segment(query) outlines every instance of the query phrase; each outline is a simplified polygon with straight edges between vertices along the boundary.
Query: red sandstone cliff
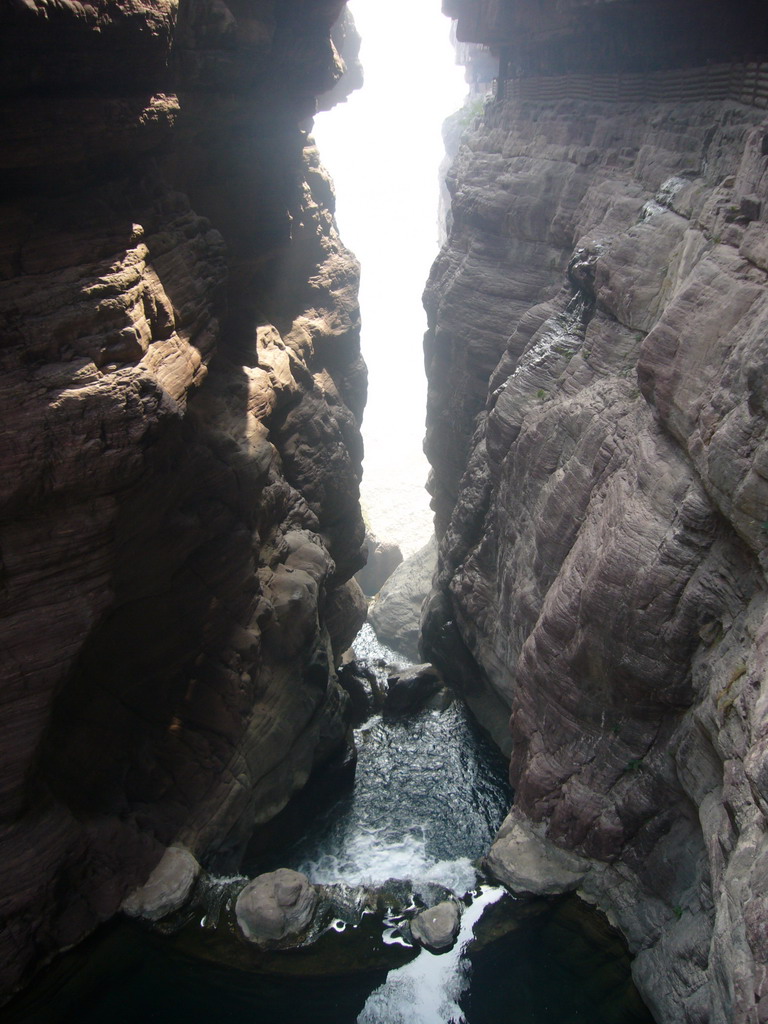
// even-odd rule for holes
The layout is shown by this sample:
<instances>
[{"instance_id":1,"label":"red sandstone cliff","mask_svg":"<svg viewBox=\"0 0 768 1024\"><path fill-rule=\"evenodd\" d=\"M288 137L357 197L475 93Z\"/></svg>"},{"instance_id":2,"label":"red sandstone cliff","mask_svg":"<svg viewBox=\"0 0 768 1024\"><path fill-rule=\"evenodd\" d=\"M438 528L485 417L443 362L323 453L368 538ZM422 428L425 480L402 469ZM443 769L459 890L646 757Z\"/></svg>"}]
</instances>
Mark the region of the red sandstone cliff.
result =
<instances>
[{"instance_id":1,"label":"red sandstone cliff","mask_svg":"<svg viewBox=\"0 0 768 1024\"><path fill-rule=\"evenodd\" d=\"M507 48L509 78L503 95L468 132L451 172L452 231L427 284L428 447L440 548L437 583L425 617L426 653L463 684L468 699L501 742L509 718L516 806L489 858L494 872L514 888L550 892L575 887L610 913L631 942L638 983L659 1021L728 1023L768 1021L768 844L768 707L766 587L768 410L765 385L768 325L768 63L745 63L742 47L768 57L765 10L746 4L728 8L727 28L715 39L706 26L725 13L722 5L670 5L662 17L654 4L467 3L446 5L459 17L459 37ZM644 47L683 11L690 19L688 40L667 40L650 69ZM625 29L641 16L648 20L633 51ZM616 73L616 42L634 57ZM588 31L592 67L577 47ZM520 38L504 35L514 25L530 29Z\"/></svg>"},{"instance_id":2,"label":"red sandstone cliff","mask_svg":"<svg viewBox=\"0 0 768 1024\"><path fill-rule=\"evenodd\" d=\"M358 347L357 265L335 234L332 187L302 126L343 69L329 37L342 0L119 0L6 0L0 8L0 105L3 121L0 174L0 657L2 672L0 740L0 958L3 986L11 987L51 952L76 941L111 914L171 841L183 842L208 862L231 863L254 824L276 813L316 764L344 743L343 701L332 667L364 610L351 576L362 563L363 528L358 503L365 374Z\"/></svg>"}]
</instances>

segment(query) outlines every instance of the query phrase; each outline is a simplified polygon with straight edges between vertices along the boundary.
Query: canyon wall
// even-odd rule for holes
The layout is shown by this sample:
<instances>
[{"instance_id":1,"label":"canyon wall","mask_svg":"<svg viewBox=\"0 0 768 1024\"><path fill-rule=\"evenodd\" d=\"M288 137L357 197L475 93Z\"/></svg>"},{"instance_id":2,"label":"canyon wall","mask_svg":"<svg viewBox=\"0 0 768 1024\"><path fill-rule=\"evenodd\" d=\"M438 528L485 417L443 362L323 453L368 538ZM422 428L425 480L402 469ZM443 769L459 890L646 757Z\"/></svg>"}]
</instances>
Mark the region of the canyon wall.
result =
<instances>
[{"instance_id":1,"label":"canyon wall","mask_svg":"<svg viewBox=\"0 0 768 1024\"><path fill-rule=\"evenodd\" d=\"M756 5L729 9L719 37L710 28L727 14L721 4L674 5L689 17L688 36L667 39L668 19L655 4L452 1L444 7L459 18L458 38L497 47L509 79L466 135L448 178L452 199L452 230L427 283L428 457L440 550L436 583L424 613L423 649L463 691L497 741L510 751L516 804L488 858L495 875L522 892L577 890L608 912L630 941L637 983L658 1021L724 1024L768 1022L768 600L768 390L768 62L768 18ZM645 17L636 48L629 28ZM588 61L578 47L589 34Z\"/></svg>"},{"instance_id":2,"label":"canyon wall","mask_svg":"<svg viewBox=\"0 0 768 1024\"><path fill-rule=\"evenodd\" d=\"M170 842L186 844L207 864L231 869L254 825L274 815L314 769L345 744L344 703L333 666L366 613L353 573L363 564L364 531L358 502L366 376L359 350L358 267L335 233L333 188L306 133L319 96L334 87L344 68L330 37L343 0L89 0L7 0L0 9L0 103L4 124L0 161L0 630L0 858L2 862L0 988L11 989L52 952L75 942L117 909L127 890L145 877Z\"/></svg>"}]
</instances>

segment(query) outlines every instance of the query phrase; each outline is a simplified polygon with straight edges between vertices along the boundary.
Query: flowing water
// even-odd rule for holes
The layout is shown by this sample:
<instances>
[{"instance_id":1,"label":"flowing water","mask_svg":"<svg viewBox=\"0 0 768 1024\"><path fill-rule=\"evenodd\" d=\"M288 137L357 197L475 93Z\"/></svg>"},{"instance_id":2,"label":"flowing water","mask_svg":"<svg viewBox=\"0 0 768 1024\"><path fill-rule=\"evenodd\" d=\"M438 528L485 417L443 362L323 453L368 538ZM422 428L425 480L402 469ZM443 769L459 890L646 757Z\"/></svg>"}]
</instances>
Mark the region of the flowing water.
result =
<instances>
[{"instance_id":1,"label":"flowing water","mask_svg":"<svg viewBox=\"0 0 768 1024\"><path fill-rule=\"evenodd\" d=\"M463 914L460 934L454 948L438 957L423 950L414 960L402 967L390 972L385 982L370 994L358 1019L358 1024L408 1024L415 1021L425 1024L438 1024L466 1020L459 1001L469 987L471 973L465 953L473 934L473 926L479 922L486 908L503 897L503 889L484 887Z\"/></svg>"},{"instance_id":2,"label":"flowing water","mask_svg":"<svg viewBox=\"0 0 768 1024\"><path fill-rule=\"evenodd\" d=\"M354 968L334 966L333 955L319 971L302 952L281 953L265 975L187 955L173 938L163 938L134 923L115 923L56 962L16 1004L0 1012L1 1024L127 1024L136 1020L169 1024L463 1024L652 1024L632 985L626 951L601 918L574 898L558 902L514 900L499 888L483 883L476 868L510 804L504 761L477 728L461 703L455 702L442 711L426 709L392 722L376 715L357 731L358 763L354 782L323 811L306 819L303 834L278 851L252 858L248 874L280 865L301 869L316 883L382 884L393 878L405 879L416 903L442 898L434 886L453 890L463 907L460 933L453 949L438 956L412 947L400 935L394 913L382 921L370 917L335 939L327 934L322 941L352 943ZM367 627L355 645L383 675L396 653L381 647ZM388 947L400 959L388 971L381 966Z\"/></svg>"},{"instance_id":3,"label":"flowing water","mask_svg":"<svg viewBox=\"0 0 768 1024\"><path fill-rule=\"evenodd\" d=\"M380 884L392 877L443 884L460 895L477 885L473 862L487 850L510 802L501 762L478 733L462 704L456 703L443 712L427 710L398 722L387 722L378 715L357 731L358 765L354 788L323 814L306 835L278 856L281 864L304 872L316 883Z\"/></svg>"}]
</instances>

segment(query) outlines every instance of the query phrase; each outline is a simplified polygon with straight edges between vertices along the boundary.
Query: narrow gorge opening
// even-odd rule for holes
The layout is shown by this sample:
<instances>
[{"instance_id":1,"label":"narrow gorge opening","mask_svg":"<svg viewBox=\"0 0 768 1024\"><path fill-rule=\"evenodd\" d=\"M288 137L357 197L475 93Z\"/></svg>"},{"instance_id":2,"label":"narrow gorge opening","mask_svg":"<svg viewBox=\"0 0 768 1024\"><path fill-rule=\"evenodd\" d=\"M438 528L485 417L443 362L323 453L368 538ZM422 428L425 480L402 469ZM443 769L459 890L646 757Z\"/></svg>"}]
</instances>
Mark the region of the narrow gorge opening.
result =
<instances>
[{"instance_id":1,"label":"narrow gorge opening","mask_svg":"<svg viewBox=\"0 0 768 1024\"><path fill-rule=\"evenodd\" d=\"M426 397L421 340L427 325L420 295L438 249L440 209L439 168L445 154L441 131L443 120L462 106L468 88L449 38L450 23L435 4L395 2L385 9L358 1L348 6L361 40L360 57L365 83L342 103L317 115L312 132L336 187L336 218L342 238L361 262L361 346L368 369L368 394L362 432L365 445L361 499L367 524L376 540L397 545L406 559L425 544L434 530L425 487L428 465L422 451ZM410 30L403 34L397 27L407 22Z\"/></svg>"},{"instance_id":2,"label":"narrow gorge opening","mask_svg":"<svg viewBox=\"0 0 768 1024\"><path fill-rule=\"evenodd\" d=\"M716 0L443 0L475 93L447 123L443 247L436 246L438 146L420 170L414 154L452 105L453 53L440 71L429 55L448 29L435 0L351 5L368 37L369 110L343 0L12 0L0 6L0 224L0 815L0 1019L5 1022L262 1020L266 1024L499 1024L763 1024L767 1020L768 536L768 14L762 0L726 6ZM420 548L430 530L419 451L424 430L436 543ZM338 118L351 149L339 157L322 118ZM421 290L425 283L427 395L421 389ZM364 214L344 204L362 189ZM357 261L363 259L361 337Z\"/></svg>"},{"instance_id":3,"label":"narrow gorge opening","mask_svg":"<svg viewBox=\"0 0 768 1024\"><path fill-rule=\"evenodd\" d=\"M591 1024L647 1020L629 979L627 954L617 936L573 900L554 906L543 900L518 906L478 868L511 804L507 761L481 731L457 693L442 686L438 672L417 668L419 611L411 593L407 630L377 622L380 638L365 624L337 671L353 707L345 720L356 728L339 753L321 763L287 807L234 847L218 847L202 874L182 844L173 846L128 913L159 920L153 934L136 925L113 924L58 961L0 1016L11 1021L94 1021L251 1019L256 1009L263 1024L291 1024L300 1018L335 1024L487 1022L514 1011L518 1021L589 1020ZM426 593L437 552L417 555L433 532L422 447L426 401L422 340L427 324L420 296L451 216L444 177L462 132L490 99L498 60L485 46L462 46L463 67L438 6L400 1L385 8L351 3L361 35L365 87L337 99L357 83L357 29L344 13L332 33L349 66L346 75L320 103L312 131L321 159L334 175L335 211L342 242L361 260L362 351L368 366L368 393L363 433L366 450L361 495L370 549L384 549L383 565L365 567L379 577L368 590L378 590L397 558L417 556L420 588ZM237 944L239 893L250 878L282 877L286 892L302 877L323 896L309 931L285 953L243 954ZM254 303L237 278L254 272L244 238L228 304L226 362L212 363L211 379L223 378L246 405L253 379L239 382L234 368L241 359L265 369L290 389L278 333L287 334L280 318L259 313L255 359L250 353ZM110 783L98 772L84 793L72 742L61 734L81 717L93 691L75 692L46 741L61 796L87 811L97 807ZM107 648L124 626L118 617L81 676L97 674ZM445 918L417 938L416 915L427 918L434 906ZM493 979L499 957L517 963L503 983ZM293 210L291 231L300 239L307 226ZM247 162L231 171L230 187L248 174ZM310 150L311 188L323 173ZM183 909L173 910L173 890L186 891ZM287 573L306 571L307 562L287 560ZM277 414L268 421L274 435L286 428ZM265 177L271 190L281 188L268 164ZM145 895L153 891L161 898L148 913ZM267 288L276 289L279 267L267 277ZM266 221L268 237L280 229Z\"/></svg>"}]
</instances>

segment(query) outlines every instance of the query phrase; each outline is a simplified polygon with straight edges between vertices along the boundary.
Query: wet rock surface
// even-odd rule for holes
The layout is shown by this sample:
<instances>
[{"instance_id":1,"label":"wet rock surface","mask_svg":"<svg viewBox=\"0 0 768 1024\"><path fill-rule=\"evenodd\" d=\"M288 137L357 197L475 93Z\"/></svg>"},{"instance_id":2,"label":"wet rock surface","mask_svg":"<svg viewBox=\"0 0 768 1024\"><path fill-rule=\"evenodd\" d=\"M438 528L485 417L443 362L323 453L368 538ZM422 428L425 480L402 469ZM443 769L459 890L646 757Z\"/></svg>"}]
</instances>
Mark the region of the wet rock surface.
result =
<instances>
[{"instance_id":1,"label":"wet rock surface","mask_svg":"<svg viewBox=\"0 0 768 1024\"><path fill-rule=\"evenodd\" d=\"M339 667L338 676L340 684L346 691L350 699L350 723L354 726L362 725L375 713L382 708L386 695L375 671L364 661L351 660Z\"/></svg>"},{"instance_id":2,"label":"wet rock surface","mask_svg":"<svg viewBox=\"0 0 768 1024\"><path fill-rule=\"evenodd\" d=\"M235 906L235 913L240 930L248 940L267 948L282 945L294 945L306 933L318 905L318 894L304 874L287 869L280 870L259 876L245 886L238 896Z\"/></svg>"},{"instance_id":3,"label":"wet rock surface","mask_svg":"<svg viewBox=\"0 0 768 1024\"><path fill-rule=\"evenodd\" d=\"M415 944L437 951L449 948L456 936L461 916L455 895L441 883L392 877L375 885L338 883L313 885L302 871L281 867L249 879L242 876L217 879L198 867L190 876L187 860L193 861L188 851L170 850L147 883L128 898L122 908L129 917L138 918L158 933L173 937L174 944L195 956L261 973L315 974L361 972L401 964L416 955ZM419 937L410 933L414 924Z\"/></svg>"},{"instance_id":4,"label":"wet rock surface","mask_svg":"<svg viewBox=\"0 0 768 1024\"><path fill-rule=\"evenodd\" d=\"M440 543L436 586L424 609L424 652L461 691L491 732L510 720L516 811L494 850L514 887L547 892L558 873L519 870L515 835L539 864L556 863L561 850L580 859L565 888L576 884L619 923L637 956L633 971L658 1021L752 1022L765 993L766 952L750 908L762 904L751 867L763 856L766 806L759 780L764 774L766 486L762 463L768 424L757 367L764 365L768 302L765 203L768 182L765 109L748 103L669 96L664 104L607 98L586 73L577 96L568 95L565 77L549 82L556 91L543 100L546 77L530 81L529 98L494 103L465 137L450 174L453 228L424 293L430 325L425 344L430 389L426 440Z\"/></svg>"},{"instance_id":5,"label":"wet rock surface","mask_svg":"<svg viewBox=\"0 0 768 1024\"><path fill-rule=\"evenodd\" d=\"M418 943L433 952L439 952L449 949L457 937L460 925L460 912L456 902L448 900L420 912L410 922L411 935Z\"/></svg>"}]
</instances>

